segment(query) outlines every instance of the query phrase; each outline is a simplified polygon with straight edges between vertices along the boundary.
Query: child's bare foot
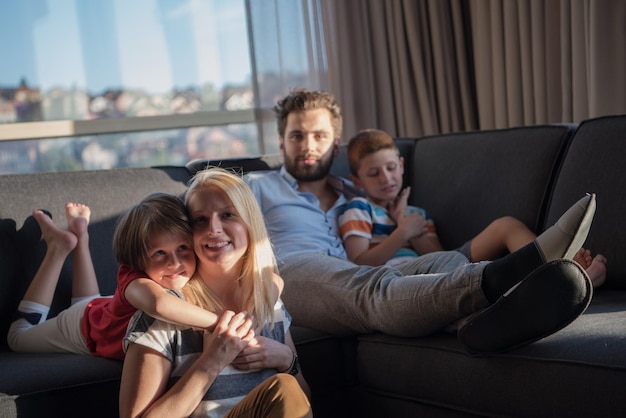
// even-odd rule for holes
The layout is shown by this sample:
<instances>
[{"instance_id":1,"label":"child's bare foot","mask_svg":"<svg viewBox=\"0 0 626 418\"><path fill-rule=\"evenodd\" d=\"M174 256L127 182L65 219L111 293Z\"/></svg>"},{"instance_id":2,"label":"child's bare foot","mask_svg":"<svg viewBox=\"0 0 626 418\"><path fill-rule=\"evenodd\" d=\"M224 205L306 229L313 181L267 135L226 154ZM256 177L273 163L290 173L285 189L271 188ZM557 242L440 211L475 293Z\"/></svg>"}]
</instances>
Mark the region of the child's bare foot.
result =
<instances>
[{"instance_id":1,"label":"child's bare foot","mask_svg":"<svg viewBox=\"0 0 626 418\"><path fill-rule=\"evenodd\" d=\"M56 226L51 218L41 210L33 210L32 215L39 225L41 230L42 236L46 243L48 252L57 251L62 254L68 255L77 245L77 238L75 234L69 231L61 229L57 226Z\"/></svg>"},{"instance_id":2,"label":"child's bare foot","mask_svg":"<svg viewBox=\"0 0 626 418\"><path fill-rule=\"evenodd\" d=\"M598 287L602 285L606 280L606 267L607 259L603 255L597 254L593 259L589 267L585 269L587 273L591 280L594 287Z\"/></svg>"},{"instance_id":3,"label":"child's bare foot","mask_svg":"<svg viewBox=\"0 0 626 418\"><path fill-rule=\"evenodd\" d=\"M87 233L87 228L89 223L90 215L90 209L88 206L78 203L70 203L72 202L66 204L65 208L68 226L68 229L72 232L78 237L80 237Z\"/></svg>"},{"instance_id":4,"label":"child's bare foot","mask_svg":"<svg viewBox=\"0 0 626 418\"><path fill-rule=\"evenodd\" d=\"M591 256L591 252L583 248L582 247L572 259L584 268L592 282L593 287L599 287L606 281L606 266L607 260L604 256L599 254L594 257Z\"/></svg>"},{"instance_id":5,"label":"child's bare foot","mask_svg":"<svg viewBox=\"0 0 626 418\"><path fill-rule=\"evenodd\" d=\"M580 248L576 254L574 255L573 260L579 264L584 268L586 269L591 264L592 260L591 252L588 250L584 248Z\"/></svg>"}]
</instances>

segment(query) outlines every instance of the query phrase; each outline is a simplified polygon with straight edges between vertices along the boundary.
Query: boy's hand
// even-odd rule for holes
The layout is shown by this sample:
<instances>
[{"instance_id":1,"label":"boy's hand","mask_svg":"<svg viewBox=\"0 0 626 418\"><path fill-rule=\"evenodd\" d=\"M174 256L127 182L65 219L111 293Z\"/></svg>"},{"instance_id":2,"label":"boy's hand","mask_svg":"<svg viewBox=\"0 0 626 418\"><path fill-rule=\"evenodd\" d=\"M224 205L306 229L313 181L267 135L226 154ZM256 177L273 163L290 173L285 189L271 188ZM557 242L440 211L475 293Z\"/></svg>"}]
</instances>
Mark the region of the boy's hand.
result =
<instances>
[{"instance_id":1,"label":"boy's hand","mask_svg":"<svg viewBox=\"0 0 626 418\"><path fill-rule=\"evenodd\" d=\"M417 211L407 215L408 203L408 197L410 193L410 187L406 187L398 196L394 202L389 205L388 209L392 218L397 224L397 229L401 231L407 242L412 239L421 237L428 232L428 221Z\"/></svg>"},{"instance_id":2,"label":"boy's hand","mask_svg":"<svg viewBox=\"0 0 626 418\"><path fill-rule=\"evenodd\" d=\"M419 238L428 232L428 221L417 210L409 215L404 215L397 220L397 229L403 232L405 238L407 242L412 239Z\"/></svg>"},{"instance_id":3,"label":"boy's hand","mask_svg":"<svg viewBox=\"0 0 626 418\"><path fill-rule=\"evenodd\" d=\"M410 193L410 187L405 187L407 188L403 189L393 202L388 205L388 210L392 219L398 223L400 218L406 215L408 204L408 197Z\"/></svg>"}]
</instances>

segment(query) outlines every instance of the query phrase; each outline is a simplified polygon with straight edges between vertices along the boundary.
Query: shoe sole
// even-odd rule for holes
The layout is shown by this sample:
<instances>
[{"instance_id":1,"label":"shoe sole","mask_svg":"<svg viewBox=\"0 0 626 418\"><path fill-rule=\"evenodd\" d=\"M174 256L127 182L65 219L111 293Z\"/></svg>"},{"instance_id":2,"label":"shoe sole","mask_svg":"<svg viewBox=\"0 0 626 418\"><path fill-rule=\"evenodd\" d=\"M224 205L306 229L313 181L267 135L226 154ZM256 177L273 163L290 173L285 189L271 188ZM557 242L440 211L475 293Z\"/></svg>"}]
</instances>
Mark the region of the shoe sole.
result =
<instances>
[{"instance_id":1,"label":"shoe sole","mask_svg":"<svg viewBox=\"0 0 626 418\"><path fill-rule=\"evenodd\" d=\"M577 263L563 259L544 264L511 289L490 307L478 313L467 321L458 331L458 340L469 354L480 356L502 353L531 343L548 336L567 326L585 311L592 298L592 285L586 273Z\"/></svg>"}]
</instances>

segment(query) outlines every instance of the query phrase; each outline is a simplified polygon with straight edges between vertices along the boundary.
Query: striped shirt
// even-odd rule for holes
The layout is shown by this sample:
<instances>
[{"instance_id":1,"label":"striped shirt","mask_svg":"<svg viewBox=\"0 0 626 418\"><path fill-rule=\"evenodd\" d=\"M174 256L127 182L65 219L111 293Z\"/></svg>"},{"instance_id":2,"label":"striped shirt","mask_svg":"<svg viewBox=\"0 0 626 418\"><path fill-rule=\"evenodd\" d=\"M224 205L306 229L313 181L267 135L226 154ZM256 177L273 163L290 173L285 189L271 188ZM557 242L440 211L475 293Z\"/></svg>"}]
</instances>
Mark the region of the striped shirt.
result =
<instances>
[{"instance_id":1,"label":"striped shirt","mask_svg":"<svg viewBox=\"0 0 626 418\"><path fill-rule=\"evenodd\" d=\"M343 212L338 218L339 228L342 239L344 240L353 235L363 237L370 241L369 248L374 247L383 241L396 229L397 225L390 215L388 210L367 200L366 198L356 197L349 201L344 207ZM406 246L400 249L395 253L394 258L401 257L414 257L419 255L412 247ZM413 206L408 206L407 211L407 215L417 211L427 220L431 220L430 216L424 209ZM436 232L433 222L429 222L428 229L429 234Z\"/></svg>"},{"instance_id":2,"label":"striped shirt","mask_svg":"<svg viewBox=\"0 0 626 418\"><path fill-rule=\"evenodd\" d=\"M150 348L158 352L173 363L173 367L168 384L168 388L173 386L200 355L203 347L203 330L172 324L155 319L139 310L130 322L124 344L125 351L130 343L136 343ZM238 370L231 366L227 366L219 375L206 393L203 399L191 416L196 417L222 417L229 411L255 387L269 377L277 373L276 369L248 370ZM266 325L262 331L261 335L284 343L286 334L291 322L291 318L280 299L276 304L274 309L275 321L273 329ZM178 296L182 298L181 293L173 291Z\"/></svg>"}]
</instances>

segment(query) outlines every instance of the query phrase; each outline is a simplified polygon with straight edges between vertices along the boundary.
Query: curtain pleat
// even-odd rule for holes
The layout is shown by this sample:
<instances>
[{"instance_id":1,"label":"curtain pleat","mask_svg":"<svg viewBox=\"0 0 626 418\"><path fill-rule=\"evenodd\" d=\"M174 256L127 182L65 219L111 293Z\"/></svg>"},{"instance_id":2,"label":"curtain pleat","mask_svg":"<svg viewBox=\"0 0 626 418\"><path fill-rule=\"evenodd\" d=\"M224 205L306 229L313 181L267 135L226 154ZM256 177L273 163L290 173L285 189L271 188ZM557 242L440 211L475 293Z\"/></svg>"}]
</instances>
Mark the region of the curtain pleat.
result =
<instances>
[{"instance_id":1,"label":"curtain pleat","mask_svg":"<svg viewBox=\"0 0 626 418\"><path fill-rule=\"evenodd\" d=\"M592 1L588 4L597 6L590 10L590 32L598 36L592 36L590 42L590 60L593 64L590 68L591 87L589 90L591 107L589 111L589 116L597 116L606 114L626 112L626 2L622 1L608 2L604 0L601 8Z\"/></svg>"},{"instance_id":2,"label":"curtain pleat","mask_svg":"<svg viewBox=\"0 0 626 418\"><path fill-rule=\"evenodd\" d=\"M467 42L468 32L468 21L463 2L399 0L386 1L376 0L320 0L329 17L326 28L335 38L327 47L329 54L329 86L342 105L344 117L344 140L364 128L379 128L397 136L419 136L441 132L450 132L477 127L474 96L475 88L473 77L467 71L471 58L471 42Z\"/></svg>"},{"instance_id":3,"label":"curtain pleat","mask_svg":"<svg viewBox=\"0 0 626 418\"><path fill-rule=\"evenodd\" d=\"M331 18L325 26L336 38L326 46L334 59L329 71L331 89L338 97L344 109L345 124L344 137L352 136L357 130L374 127L398 136L415 136L476 129L488 129L548 123L579 122L587 118L608 114L626 113L626 2L617 0L320 0Z\"/></svg>"}]
</instances>

